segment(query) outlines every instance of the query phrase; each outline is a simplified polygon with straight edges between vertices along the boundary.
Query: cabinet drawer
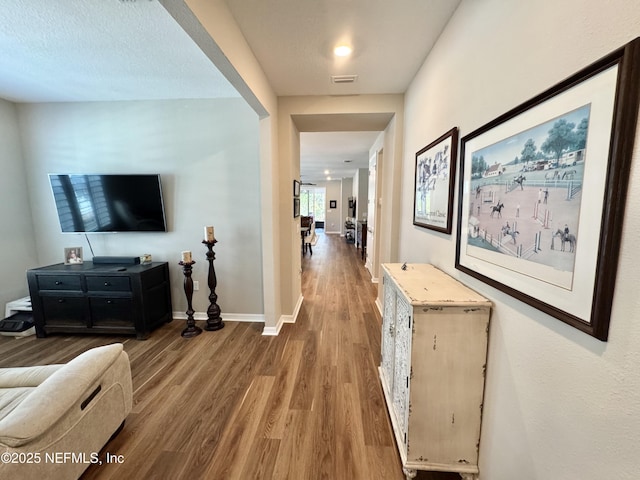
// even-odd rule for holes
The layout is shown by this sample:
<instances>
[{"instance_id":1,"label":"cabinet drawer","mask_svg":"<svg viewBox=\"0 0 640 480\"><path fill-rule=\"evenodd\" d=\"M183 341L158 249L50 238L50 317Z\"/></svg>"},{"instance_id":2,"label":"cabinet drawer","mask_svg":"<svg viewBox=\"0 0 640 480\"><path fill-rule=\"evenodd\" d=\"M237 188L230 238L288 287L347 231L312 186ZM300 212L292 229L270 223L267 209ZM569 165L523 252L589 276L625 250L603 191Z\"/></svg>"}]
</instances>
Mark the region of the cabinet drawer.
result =
<instances>
[{"instance_id":1,"label":"cabinet drawer","mask_svg":"<svg viewBox=\"0 0 640 480\"><path fill-rule=\"evenodd\" d=\"M131 290L130 281L129 276L87 276L86 279L88 291L110 291L127 292Z\"/></svg>"},{"instance_id":2,"label":"cabinet drawer","mask_svg":"<svg viewBox=\"0 0 640 480\"><path fill-rule=\"evenodd\" d=\"M87 310L87 303L85 297L53 296L42 296L43 315L45 325L58 325L81 326L86 326Z\"/></svg>"},{"instance_id":3,"label":"cabinet drawer","mask_svg":"<svg viewBox=\"0 0 640 480\"><path fill-rule=\"evenodd\" d=\"M89 297L91 314L92 326L123 326L134 327L133 310L132 298Z\"/></svg>"},{"instance_id":4,"label":"cabinet drawer","mask_svg":"<svg viewBox=\"0 0 640 480\"><path fill-rule=\"evenodd\" d=\"M40 290L68 290L81 291L81 275L38 275L38 286Z\"/></svg>"}]
</instances>

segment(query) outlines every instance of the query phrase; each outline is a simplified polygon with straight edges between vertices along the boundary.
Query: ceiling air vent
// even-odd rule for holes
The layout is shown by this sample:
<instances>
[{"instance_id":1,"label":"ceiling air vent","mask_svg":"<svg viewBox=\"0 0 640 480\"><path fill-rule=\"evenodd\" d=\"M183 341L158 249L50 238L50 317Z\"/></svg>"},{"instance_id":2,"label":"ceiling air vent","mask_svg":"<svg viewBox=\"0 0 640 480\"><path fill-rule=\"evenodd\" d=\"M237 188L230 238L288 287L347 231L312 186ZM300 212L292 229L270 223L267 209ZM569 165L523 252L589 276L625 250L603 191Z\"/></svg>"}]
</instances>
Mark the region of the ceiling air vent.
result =
<instances>
[{"instance_id":1,"label":"ceiling air vent","mask_svg":"<svg viewBox=\"0 0 640 480\"><path fill-rule=\"evenodd\" d=\"M334 75L336 76L331 76L331 79L332 83L337 84L342 84L353 83L357 80L358 76L356 75Z\"/></svg>"}]
</instances>

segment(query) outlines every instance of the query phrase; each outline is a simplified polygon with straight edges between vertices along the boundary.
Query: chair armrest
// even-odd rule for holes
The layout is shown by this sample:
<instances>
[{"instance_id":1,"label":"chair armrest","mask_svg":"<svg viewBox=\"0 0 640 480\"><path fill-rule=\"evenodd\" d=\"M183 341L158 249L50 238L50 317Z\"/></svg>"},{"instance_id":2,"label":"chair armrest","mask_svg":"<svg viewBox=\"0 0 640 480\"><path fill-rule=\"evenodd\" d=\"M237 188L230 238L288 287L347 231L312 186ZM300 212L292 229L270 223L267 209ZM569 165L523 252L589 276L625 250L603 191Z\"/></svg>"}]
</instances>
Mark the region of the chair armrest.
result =
<instances>
[{"instance_id":1,"label":"chair armrest","mask_svg":"<svg viewBox=\"0 0 640 480\"><path fill-rule=\"evenodd\" d=\"M53 373L28 395L16 408L0 421L0 443L13 447L22 445L36 438L47 430L70 409L75 408L80 412L82 402L95 388L96 383L114 362L120 357L123 352L122 344L113 344L88 350L72 360Z\"/></svg>"},{"instance_id":2,"label":"chair armrest","mask_svg":"<svg viewBox=\"0 0 640 480\"><path fill-rule=\"evenodd\" d=\"M27 367L22 367L4 368L0 369L0 388L37 387L52 374L64 365L59 364L49 365Z\"/></svg>"}]
</instances>

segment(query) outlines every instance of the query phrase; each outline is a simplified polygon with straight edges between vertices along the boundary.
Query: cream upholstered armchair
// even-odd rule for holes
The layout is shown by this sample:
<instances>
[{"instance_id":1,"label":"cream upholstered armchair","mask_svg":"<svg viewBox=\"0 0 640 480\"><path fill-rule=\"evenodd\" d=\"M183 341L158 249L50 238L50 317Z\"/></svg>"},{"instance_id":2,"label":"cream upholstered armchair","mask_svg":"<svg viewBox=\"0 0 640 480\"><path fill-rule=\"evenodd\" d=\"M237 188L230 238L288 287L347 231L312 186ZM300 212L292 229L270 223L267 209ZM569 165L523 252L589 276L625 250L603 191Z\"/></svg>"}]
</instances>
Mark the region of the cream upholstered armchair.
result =
<instances>
[{"instance_id":1,"label":"cream upholstered armchair","mask_svg":"<svg viewBox=\"0 0 640 480\"><path fill-rule=\"evenodd\" d=\"M310 229L306 236L305 236L303 240L304 242L304 253L308 249L311 255L312 253L313 255L312 246L314 246L316 242L315 222L311 222Z\"/></svg>"},{"instance_id":2,"label":"cream upholstered armchair","mask_svg":"<svg viewBox=\"0 0 640 480\"><path fill-rule=\"evenodd\" d=\"M89 465L98 461L97 455L100 450L121 426L132 407L132 385L129 359L121 344L112 344L88 350L66 364L0 369L0 478L77 479Z\"/></svg>"}]
</instances>

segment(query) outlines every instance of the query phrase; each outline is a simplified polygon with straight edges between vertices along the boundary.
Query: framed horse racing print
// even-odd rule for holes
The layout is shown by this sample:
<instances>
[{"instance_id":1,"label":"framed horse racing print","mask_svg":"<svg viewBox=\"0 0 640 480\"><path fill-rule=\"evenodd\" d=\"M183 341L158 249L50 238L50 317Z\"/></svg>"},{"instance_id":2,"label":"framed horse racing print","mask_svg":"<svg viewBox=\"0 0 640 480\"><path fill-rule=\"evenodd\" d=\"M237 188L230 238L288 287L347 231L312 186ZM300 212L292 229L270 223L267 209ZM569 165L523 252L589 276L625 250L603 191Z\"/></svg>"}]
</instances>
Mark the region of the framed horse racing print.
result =
<instances>
[{"instance_id":1,"label":"framed horse racing print","mask_svg":"<svg viewBox=\"0 0 640 480\"><path fill-rule=\"evenodd\" d=\"M603 341L607 340L627 188L640 100L640 37L546 91L465 136L461 140L458 225L456 249L456 268Z\"/></svg>"},{"instance_id":2,"label":"framed horse racing print","mask_svg":"<svg viewBox=\"0 0 640 480\"><path fill-rule=\"evenodd\" d=\"M458 129L455 127L416 153L415 160L413 225L423 227L449 234L451 233L454 189L458 139Z\"/></svg>"}]
</instances>

